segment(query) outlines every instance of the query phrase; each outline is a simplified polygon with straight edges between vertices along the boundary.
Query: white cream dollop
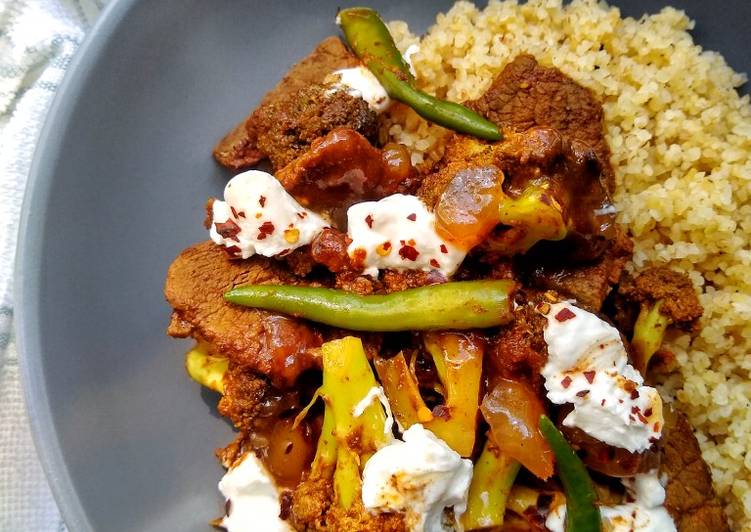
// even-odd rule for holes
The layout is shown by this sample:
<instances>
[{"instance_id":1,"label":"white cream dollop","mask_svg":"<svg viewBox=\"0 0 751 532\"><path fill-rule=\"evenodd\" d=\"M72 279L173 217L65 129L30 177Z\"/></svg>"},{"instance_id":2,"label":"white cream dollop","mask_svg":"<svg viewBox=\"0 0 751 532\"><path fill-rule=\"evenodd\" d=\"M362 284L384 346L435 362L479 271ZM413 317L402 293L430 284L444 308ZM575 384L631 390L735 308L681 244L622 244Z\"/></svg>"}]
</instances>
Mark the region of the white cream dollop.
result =
<instances>
[{"instance_id":1,"label":"white cream dollop","mask_svg":"<svg viewBox=\"0 0 751 532\"><path fill-rule=\"evenodd\" d=\"M338 90L343 90L352 96L363 99L375 113L380 113L386 110L390 106L391 101L386 91L371 71L364 66L360 65L352 68L338 70L333 73L334 81L330 92Z\"/></svg>"},{"instance_id":2,"label":"white cream dollop","mask_svg":"<svg viewBox=\"0 0 751 532\"><path fill-rule=\"evenodd\" d=\"M676 527L671 517L663 505L665 498L665 490L658 477L657 470L637 475L632 478L621 480L628 494L634 501L611 507L607 506L600 507L602 520L609 532L676 532ZM562 504L552 510L546 520L546 527L552 532L563 532L565 528L566 505Z\"/></svg>"},{"instance_id":3,"label":"white cream dollop","mask_svg":"<svg viewBox=\"0 0 751 532\"><path fill-rule=\"evenodd\" d=\"M440 237L436 230L435 216L419 198L410 195L394 194L378 201L364 202L353 205L347 210L348 234L352 241L348 248L348 253L356 263L363 261L365 275L376 277L379 269L413 269L425 271L437 270L447 277L453 274L466 256L465 252Z\"/></svg>"},{"instance_id":4,"label":"white cream dollop","mask_svg":"<svg viewBox=\"0 0 751 532\"><path fill-rule=\"evenodd\" d=\"M403 441L396 440L377 451L365 465L362 482L362 502L367 509L378 512L404 512L408 529L414 532L444 532L444 509L452 506L457 523L466 509L468 492L473 472L472 461L462 458L444 442L419 424L412 426L403 433Z\"/></svg>"},{"instance_id":5,"label":"white cream dollop","mask_svg":"<svg viewBox=\"0 0 751 532\"><path fill-rule=\"evenodd\" d=\"M280 519L280 504L276 486L256 456L252 453L247 453L240 462L227 471L219 483L218 488L229 503L228 513L222 520L220 525L229 532L246 532L250 530L262 530L266 532L285 532L293 530L284 520Z\"/></svg>"},{"instance_id":6,"label":"white cream dollop","mask_svg":"<svg viewBox=\"0 0 751 532\"><path fill-rule=\"evenodd\" d=\"M307 244L329 224L317 214L303 207L288 193L274 176L266 172L255 170L249 170L234 177L225 185L224 201L217 200L213 201L210 235L213 241L228 248L233 255L244 259L257 254L269 257L287 253L297 248Z\"/></svg>"},{"instance_id":7,"label":"white cream dollop","mask_svg":"<svg viewBox=\"0 0 751 532\"><path fill-rule=\"evenodd\" d=\"M635 452L645 451L660 438L663 425L662 402L657 389L643 385L643 378L630 364L619 331L595 315L566 302L553 304L546 316L548 323L543 335L548 347L548 360L542 371L548 398L555 404L573 403L575 409L562 421L565 426L579 428L591 436L608 444Z\"/></svg>"}]
</instances>

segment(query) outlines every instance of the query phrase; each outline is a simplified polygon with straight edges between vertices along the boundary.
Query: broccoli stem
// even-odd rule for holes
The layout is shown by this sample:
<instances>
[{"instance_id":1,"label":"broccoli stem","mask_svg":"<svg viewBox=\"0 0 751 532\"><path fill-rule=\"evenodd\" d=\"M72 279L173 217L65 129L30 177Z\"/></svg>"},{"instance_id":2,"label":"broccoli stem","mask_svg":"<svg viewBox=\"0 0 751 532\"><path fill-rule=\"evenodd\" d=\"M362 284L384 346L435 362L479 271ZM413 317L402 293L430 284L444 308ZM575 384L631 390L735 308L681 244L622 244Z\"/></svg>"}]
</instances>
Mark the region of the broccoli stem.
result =
<instances>
[{"instance_id":1,"label":"broccoli stem","mask_svg":"<svg viewBox=\"0 0 751 532\"><path fill-rule=\"evenodd\" d=\"M220 393L224 394L224 386L223 379L229 364L228 359L210 355L206 346L199 343L192 349L186 353L185 360L185 368L190 377L201 385Z\"/></svg>"},{"instance_id":2,"label":"broccoli stem","mask_svg":"<svg viewBox=\"0 0 751 532\"><path fill-rule=\"evenodd\" d=\"M508 255L525 252L535 244L542 240L558 241L564 239L569 231L569 221L564 217L563 208L548 189L548 184L528 186L517 199L508 198L501 202L499 209L499 222L505 225L524 228L523 238L511 243L506 251Z\"/></svg>"},{"instance_id":3,"label":"broccoli stem","mask_svg":"<svg viewBox=\"0 0 751 532\"><path fill-rule=\"evenodd\" d=\"M471 484L469 489L467 509L462 519L465 530L483 529L490 527L499 527L503 524L507 498L520 468L520 463L499 451L490 440L487 440L482 452L475 465Z\"/></svg>"},{"instance_id":4,"label":"broccoli stem","mask_svg":"<svg viewBox=\"0 0 751 532\"><path fill-rule=\"evenodd\" d=\"M334 488L337 502L342 508L349 508L360 492L361 486L360 472L366 461L376 450L390 441L393 436L385 428L386 416L382 407L376 400L368 404L359 416L355 414L355 409L372 388L378 386L360 340L351 336L322 344L323 370L323 384L321 390L326 406L324 417L324 428L314 460L314 467L319 468L330 464L335 450ZM328 433L333 435L329 442Z\"/></svg>"},{"instance_id":5,"label":"broccoli stem","mask_svg":"<svg viewBox=\"0 0 751 532\"><path fill-rule=\"evenodd\" d=\"M328 477L336 463L338 450L336 440L334 434L334 419L330 408L327 404L324 411L324 417L314 459L311 466L311 477L315 478Z\"/></svg>"},{"instance_id":6,"label":"broccoli stem","mask_svg":"<svg viewBox=\"0 0 751 532\"><path fill-rule=\"evenodd\" d=\"M634 365L643 375L645 374L650 360L654 353L659 349L662 344L665 332L668 326L672 323L671 319L660 312L663 300L659 300L652 305L643 302L634 327L634 331L631 343L635 355Z\"/></svg>"},{"instance_id":7,"label":"broccoli stem","mask_svg":"<svg viewBox=\"0 0 751 532\"><path fill-rule=\"evenodd\" d=\"M445 401L439 415L434 414L434 419L424 424L430 430L463 457L469 457L474 449L482 372L482 365L484 349L482 343L472 335L459 333L430 333L425 336L424 343L434 362L440 379L445 390Z\"/></svg>"}]
</instances>

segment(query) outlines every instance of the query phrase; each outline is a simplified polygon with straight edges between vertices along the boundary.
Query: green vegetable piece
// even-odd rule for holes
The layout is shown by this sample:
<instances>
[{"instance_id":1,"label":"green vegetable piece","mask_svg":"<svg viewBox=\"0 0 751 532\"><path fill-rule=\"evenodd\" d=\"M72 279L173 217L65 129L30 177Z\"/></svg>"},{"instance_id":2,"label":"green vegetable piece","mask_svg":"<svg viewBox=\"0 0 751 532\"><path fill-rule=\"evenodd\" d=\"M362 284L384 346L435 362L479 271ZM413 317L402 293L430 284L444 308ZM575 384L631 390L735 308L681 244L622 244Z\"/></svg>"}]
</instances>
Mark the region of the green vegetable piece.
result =
<instances>
[{"instance_id":1,"label":"green vegetable piece","mask_svg":"<svg viewBox=\"0 0 751 532\"><path fill-rule=\"evenodd\" d=\"M406 80L413 81L414 79L410 71L409 66L396 46L388 28L375 10L369 8L351 7L340 11L337 17L337 22L341 27L348 43L362 61L370 68L369 63L374 63L373 68L390 69L401 74Z\"/></svg>"},{"instance_id":2,"label":"green vegetable piece","mask_svg":"<svg viewBox=\"0 0 751 532\"><path fill-rule=\"evenodd\" d=\"M237 287L225 293L225 299L231 303L279 312L350 330L386 332L390 331L487 328L507 323L512 319L511 294L514 289L514 282L504 280L484 280L452 282L416 288L384 295L370 295L364 296L338 289L279 285L248 285Z\"/></svg>"},{"instance_id":3,"label":"green vegetable piece","mask_svg":"<svg viewBox=\"0 0 751 532\"><path fill-rule=\"evenodd\" d=\"M323 421L314 459L311 466L311 477L316 478L322 478L329 477L333 467L336 465L338 448L334 432L335 428L333 414L327 404L325 407Z\"/></svg>"},{"instance_id":4,"label":"green vegetable piece","mask_svg":"<svg viewBox=\"0 0 751 532\"><path fill-rule=\"evenodd\" d=\"M392 436L385 428L386 417L382 405L375 399L365 407L360 415L356 415L355 409L377 383L359 338L347 337L329 342L322 345L323 375L322 395L326 404L322 437L328 438L332 433L336 452L336 468L333 475L336 500L341 507L349 508L361 492L361 469L367 460L376 450L390 441ZM319 440L319 450L322 454L314 457L314 468L331 461L331 454L334 448L330 442Z\"/></svg>"},{"instance_id":5,"label":"green vegetable piece","mask_svg":"<svg viewBox=\"0 0 751 532\"><path fill-rule=\"evenodd\" d=\"M559 431L546 415L541 415L540 420L540 429L548 442L556 458L559 476L565 492L567 509L566 526L566 532L601 532L602 526L600 512L595 503L597 498L592 481L583 463Z\"/></svg>"},{"instance_id":6,"label":"green vegetable piece","mask_svg":"<svg viewBox=\"0 0 751 532\"><path fill-rule=\"evenodd\" d=\"M650 360L653 354L659 349L662 344L665 332L668 326L672 323L671 319L660 312L660 308L662 304L662 300L658 300L654 305L643 303L634 326L634 331L631 343L634 351L634 362L636 367L644 376Z\"/></svg>"},{"instance_id":7,"label":"green vegetable piece","mask_svg":"<svg viewBox=\"0 0 751 532\"><path fill-rule=\"evenodd\" d=\"M502 454L489 439L485 444L482 452L475 465L471 484L469 489L467 509L462 517L462 521L466 531L502 526L508 497L520 467L520 463L509 456Z\"/></svg>"},{"instance_id":8,"label":"green vegetable piece","mask_svg":"<svg viewBox=\"0 0 751 532\"><path fill-rule=\"evenodd\" d=\"M390 97L402 102L411 107L423 118L450 129L487 140L496 141L502 139L502 134L496 125L468 108L456 103L440 100L415 88L413 84L414 80L405 61L398 50L388 29L376 11L368 8L348 8L339 12L337 19L348 43L354 52L379 81Z\"/></svg>"},{"instance_id":9,"label":"green vegetable piece","mask_svg":"<svg viewBox=\"0 0 751 532\"><path fill-rule=\"evenodd\" d=\"M185 367L190 377L201 385L220 393L224 393L224 385L223 381L224 375L228 368L228 359L210 355L203 345L199 344L186 353L185 362Z\"/></svg>"}]
</instances>

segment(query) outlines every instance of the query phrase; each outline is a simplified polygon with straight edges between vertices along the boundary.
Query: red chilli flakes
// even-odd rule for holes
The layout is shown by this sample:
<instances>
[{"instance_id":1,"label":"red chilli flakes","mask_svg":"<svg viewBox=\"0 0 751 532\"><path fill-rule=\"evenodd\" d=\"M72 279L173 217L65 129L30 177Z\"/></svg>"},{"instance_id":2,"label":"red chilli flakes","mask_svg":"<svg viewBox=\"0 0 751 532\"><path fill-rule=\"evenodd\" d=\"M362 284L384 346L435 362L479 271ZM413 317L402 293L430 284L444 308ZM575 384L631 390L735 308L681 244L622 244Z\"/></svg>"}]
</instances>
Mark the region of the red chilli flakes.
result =
<instances>
[{"instance_id":1,"label":"red chilli flakes","mask_svg":"<svg viewBox=\"0 0 751 532\"><path fill-rule=\"evenodd\" d=\"M576 314L567 308L564 308L558 312L554 317L559 322L563 322L571 319L576 317Z\"/></svg>"},{"instance_id":2,"label":"red chilli flakes","mask_svg":"<svg viewBox=\"0 0 751 532\"><path fill-rule=\"evenodd\" d=\"M398 252L401 258L404 260L416 261L417 258L420 254L415 247L406 243L403 243Z\"/></svg>"},{"instance_id":3,"label":"red chilli flakes","mask_svg":"<svg viewBox=\"0 0 751 532\"><path fill-rule=\"evenodd\" d=\"M264 240L268 236L274 233L275 228L272 222L266 221L259 226L259 233L257 237L258 240Z\"/></svg>"},{"instance_id":4,"label":"red chilli flakes","mask_svg":"<svg viewBox=\"0 0 751 532\"><path fill-rule=\"evenodd\" d=\"M372 229L373 223L374 221L372 215L368 214L365 219L365 221L368 226L368 227Z\"/></svg>"},{"instance_id":5,"label":"red chilli flakes","mask_svg":"<svg viewBox=\"0 0 751 532\"><path fill-rule=\"evenodd\" d=\"M217 233L221 236L226 239L233 240L239 243L239 238L236 236L240 233L241 229L238 224L231 219L226 220L228 221L222 223L218 222L214 223Z\"/></svg>"}]
</instances>

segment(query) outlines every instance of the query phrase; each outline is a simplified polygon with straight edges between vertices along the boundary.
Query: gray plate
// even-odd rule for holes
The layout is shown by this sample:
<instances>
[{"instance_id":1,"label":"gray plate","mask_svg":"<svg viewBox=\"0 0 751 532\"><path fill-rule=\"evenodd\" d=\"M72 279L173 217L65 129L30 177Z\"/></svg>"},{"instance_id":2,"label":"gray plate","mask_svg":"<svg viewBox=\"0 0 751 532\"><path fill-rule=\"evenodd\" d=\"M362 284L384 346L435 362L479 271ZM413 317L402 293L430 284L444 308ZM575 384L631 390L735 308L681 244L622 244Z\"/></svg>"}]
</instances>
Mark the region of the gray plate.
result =
<instances>
[{"instance_id":1,"label":"gray plate","mask_svg":"<svg viewBox=\"0 0 751 532\"><path fill-rule=\"evenodd\" d=\"M332 21L340 1L126 0L115 0L107 10L78 55L56 99L40 141L23 210L17 268L16 319L26 392L37 448L69 528L74 531L205 531L222 506L214 487L222 472L211 452L232 439L231 428L216 415L214 396L189 381L182 369L182 355L188 344L165 337L169 311L161 292L168 262L184 247L207 236L201 225L204 198L219 194L228 175L211 160L210 148L280 77L292 62L309 51L318 40L335 31ZM699 21L695 36L706 47L722 51L736 70L751 71L747 25L751 18L751 2L745 0L718 2L674 0ZM374 1L386 18L404 18L421 32L450 1L425 2ZM656 9L662 2L626 0L617 3L631 16Z\"/></svg>"}]
</instances>

